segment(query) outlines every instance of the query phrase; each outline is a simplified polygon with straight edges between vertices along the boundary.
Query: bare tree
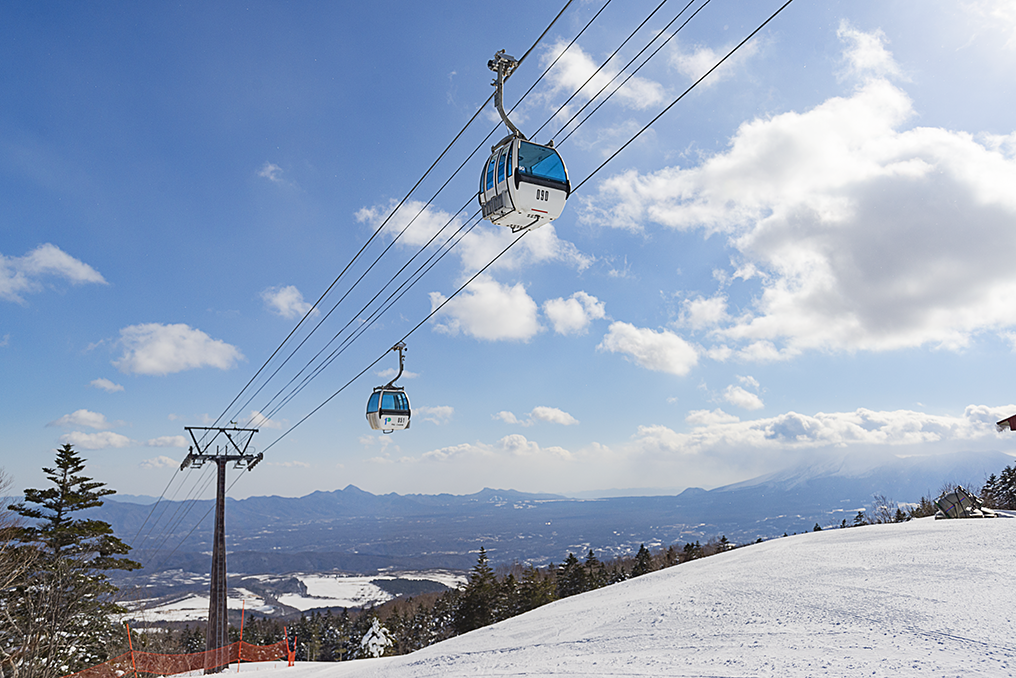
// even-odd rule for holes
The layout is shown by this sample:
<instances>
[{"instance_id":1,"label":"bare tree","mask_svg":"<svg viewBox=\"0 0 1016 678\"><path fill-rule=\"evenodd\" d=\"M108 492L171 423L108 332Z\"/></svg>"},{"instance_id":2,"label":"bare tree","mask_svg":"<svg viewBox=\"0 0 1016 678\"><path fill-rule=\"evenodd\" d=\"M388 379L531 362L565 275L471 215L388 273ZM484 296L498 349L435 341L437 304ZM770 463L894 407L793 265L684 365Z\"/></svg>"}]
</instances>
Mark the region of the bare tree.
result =
<instances>
[{"instance_id":1,"label":"bare tree","mask_svg":"<svg viewBox=\"0 0 1016 678\"><path fill-rule=\"evenodd\" d=\"M897 516L900 512L900 508L896 502L885 495L879 494L875 494L873 500L871 510L868 514L868 520L874 524L880 524L898 522Z\"/></svg>"},{"instance_id":2,"label":"bare tree","mask_svg":"<svg viewBox=\"0 0 1016 678\"><path fill-rule=\"evenodd\" d=\"M26 548L18 543L17 536L24 523L20 515L11 510L6 500L12 485L12 479L0 467L0 533L0 596L23 582L38 554L34 548ZM6 675L5 664L9 664L13 658L11 652L14 648L6 641L17 633L16 620L11 616L9 606L0 606L0 678Z\"/></svg>"}]
</instances>

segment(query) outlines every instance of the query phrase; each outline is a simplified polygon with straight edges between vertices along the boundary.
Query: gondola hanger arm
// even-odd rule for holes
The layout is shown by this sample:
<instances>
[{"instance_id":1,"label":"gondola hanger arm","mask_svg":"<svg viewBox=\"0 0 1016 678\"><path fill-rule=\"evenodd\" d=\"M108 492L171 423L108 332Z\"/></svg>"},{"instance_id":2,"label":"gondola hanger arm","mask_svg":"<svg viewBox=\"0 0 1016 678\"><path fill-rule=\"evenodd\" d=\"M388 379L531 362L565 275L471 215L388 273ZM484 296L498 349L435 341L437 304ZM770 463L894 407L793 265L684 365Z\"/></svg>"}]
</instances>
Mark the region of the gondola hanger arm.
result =
<instances>
[{"instance_id":1,"label":"gondola hanger arm","mask_svg":"<svg viewBox=\"0 0 1016 678\"><path fill-rule=\"evenodd\" d=\"M404 342L400 341L389 350L398 351L399 355L399 373L383 388L392 388L394 384L401 376L404 370L404 355L403 351L407 348Z\"/></svg>"},{"instance_id":2,"label":"gondola hanger arm","mask_svg":"<svg viewBox=\"0 0 1016 678\"><path fill-rule=\"evenodd\" d=\"M491 84L496 87L494 98L495 107L503 121L514 136L527 140L526 136L510 121L504 109L503 102L503 84L519 65L519 61L513 57L506 54L504 50L499 50L488 63L488 67L498 75Z\"/></svg>"}]
</instances>

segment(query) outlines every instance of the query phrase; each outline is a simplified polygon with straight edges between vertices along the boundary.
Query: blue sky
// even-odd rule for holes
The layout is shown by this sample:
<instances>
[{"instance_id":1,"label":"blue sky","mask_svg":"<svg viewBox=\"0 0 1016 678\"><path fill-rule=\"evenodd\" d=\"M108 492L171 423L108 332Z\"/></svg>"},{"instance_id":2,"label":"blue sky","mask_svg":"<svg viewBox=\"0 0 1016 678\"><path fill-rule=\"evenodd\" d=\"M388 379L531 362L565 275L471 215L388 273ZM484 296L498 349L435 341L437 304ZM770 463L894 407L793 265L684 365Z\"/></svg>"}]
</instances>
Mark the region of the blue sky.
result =
<instances>
[{"instance_id":1,"label":"blue sky","mask_svg":"<svg viewBox=\"0 0 1016 678\"><path fill-rule=\"evenodd\" d=\"M265 463L238 481L231 495L298 495L355 484L372 492L474 492L485 486L568 493L717 486L831 455L871 458L1014 447L991 424L1014 411L1009 372L1016 346L1016 189L1015 87L1016 9L1003 0L796 2L572 196L560 220L529 234L408 339L405 385L415 407L412 429L387 436L369 430L362 410L372 387L390 379L398 360L392 353L296 428L292 428L408 332L511 240L488 222L477 227L326 369L276 413L271 398L348 322L362 326L361 308L444 224L461 225L474 211L480 154L432 198L499 121L489 104L296 334L324 322L259 395L225 417L257 425ZM525 0L506 9L477 3L5 3L0 10L0 333L2 462L16 488L39 486L55 447L70 441L88 460L91 473L122 493L159 495L187 451L183 427L209 425L219 416L492 91L486 63L499 48L521 57L560 7ZM782 3L714 0L568 139L561 126L603 83L600 75L534 135L659 2L612 2L569 50L561 52L603 3L575 1L507 84L506 99L513 106L558 54L563 56L513 113L515 123L541 143L555 135L575 186ZM686 3L669 0L602 71L614 76ZM418 212L419 216L371 271L366 268ZM325 314L363 273L363 280L326 319Z\"/></svg>"}]
</instances>

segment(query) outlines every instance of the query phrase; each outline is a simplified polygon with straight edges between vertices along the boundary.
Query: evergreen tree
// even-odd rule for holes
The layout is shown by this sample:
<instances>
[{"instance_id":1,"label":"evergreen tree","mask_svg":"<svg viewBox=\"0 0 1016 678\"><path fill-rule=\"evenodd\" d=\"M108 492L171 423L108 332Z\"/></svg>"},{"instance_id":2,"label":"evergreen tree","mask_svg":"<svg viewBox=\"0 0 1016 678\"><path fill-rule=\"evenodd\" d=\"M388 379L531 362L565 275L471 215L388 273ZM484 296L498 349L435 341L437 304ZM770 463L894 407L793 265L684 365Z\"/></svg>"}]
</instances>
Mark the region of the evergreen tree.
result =
<instances>
[{"instance_id":1,"label":"evergreen tree","mask_svg":"<svg viewBox=\"0 0 1016 678\"><path fill-rule=\"evenodd\" d=\"M679 555L675 545L671 545L664 554L663 563L663 568L671 567L679 563Z\"/></svg>"},{"instance_id":2,"label":"evergreen tree","mask_svg":"<svg viewBox=\"0 0 1016 678\"><path fill-rule=\"evenodd\" d=\"M817 521L813 528L813 532L815 532L822 531L822 529Z\"/></svg>"},{"instance_id":3,"label":"evergreen tree","mask_svg":"<svg viewBox=\"0 0 1016 678\"><path fill-rule=\"evenodd\" d=\"M648 549L642 544L635 558L635 562L631 574L632 577L640 576L653 571L652 557Z\"/></svg>"},{"instance_id":4,"label":"evergreen tree","mask_svg":"<svg viewBox=\"0 0 1016 678\"><path fill-rule=\"evenodd\" d=\"M533 567L527 567L523 572L519 587L521 603L519 609L520 614L552 602L555 598L555 587L553 579L547 574Z\"/></svg>"},{"instance_id":5,"label":"evergreen tree","mask_svg":"<svg viewBox=\"0 0 1016 678\"><path fill-rule=\"evenodd\" d=\"M558 598L565 598L585 592L587 588L587 581L585 568L573 553L569 553L567 558L559 567L556 573L556 594Z\"/></svg>"},{"instance_id":6,"label":"evergreen tree","mask_svg":"<svg viewBox=\"0 0 1016 678\"><path fill-rule=\"evenodd\" d=\"M980 498L987 507L1008 510L1016 510L1016 466L1006 466L999 476L990 475L980 493Z\"/></svg>"},{"instance_id":7,"label":"evergreen tree","mask_svg":"<svg viewBox=\"0 0 1016 678\"><path fill-rule=\"evenodd\" d=\"M493 623L497 592L497 583L493 571L489 566L485 550L482 546L479 552L477 564L473 568L470 574L469 582L462 592L455 614L454 628L458 635Z\"/></svg>"},{"instance_id":8,"label":"evergreen tree","mask_svg":"<svg viewBox=\"0 0 1016 678\"><path fill-rule=\"evenodd\" d=\"M700 543L697 541L693 543L689 542L685 544L679 557L680 562L682 563L697 559L702 557L702 549Z\"/></svg>"},{"instance_id":9,"label":"evergreen tree","mask_svg":"<svg viewBox=\"0 0 1016 678\"><path fill-rule=\"evenodd\" d=\"M372 616L370 626L360 643L361 656L366 657L377 658L385 655L385 654L393 644L393 639L386 627L381 624L377 617Z\"/></svg>"},{"instance_id":10,"label":"evergreen tree","mask_svg":"<svg viewBox=\"0 0 1016 678\"><path fill-rule=\"evenodd\" d=\"M122 636L122 629L113 622L113 615L125 611L112 600L117 588L109 582L106 571L115 569L130 570L140 567L139 563L120 557L131 549L115 536L110 525L102 521L77 517L78 512L102 505L102 497L116 493L83 474L85 462L68 443L57 451L54 467L42 469L53 486L45 489L26 489L24 502L12 504L10 508L26 520L26 526L19 529L16 537L20 548L34 552L36 556L29 580L3 592L0 608L15 623L16 633L0 638L4 652L19 657L13 662L15 674L43 678L61 676L107 660L107 645L111 638Z\"/></svg>"},{"instance_id":11,"label":"evergreen tree","mask_svg":"<svg viewBox=\"0 0 1016 678\"><path fill-rule=\"evenodd\" d=\"M608 576L604 564L597 559L593 550L589 549L584 565L586 580L586 590L592 590L607 585Z\"/></svg>"}]
</instances>

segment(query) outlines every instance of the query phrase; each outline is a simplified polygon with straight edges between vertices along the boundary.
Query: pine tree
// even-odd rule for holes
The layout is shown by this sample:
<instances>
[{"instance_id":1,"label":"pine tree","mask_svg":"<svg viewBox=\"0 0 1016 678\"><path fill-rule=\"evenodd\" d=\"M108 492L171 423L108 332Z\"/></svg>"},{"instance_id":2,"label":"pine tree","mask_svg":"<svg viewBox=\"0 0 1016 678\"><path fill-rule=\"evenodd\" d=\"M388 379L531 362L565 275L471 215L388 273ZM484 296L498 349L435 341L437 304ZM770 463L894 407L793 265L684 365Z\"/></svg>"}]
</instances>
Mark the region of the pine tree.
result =
<instances>
[{"instance_id":1,"label":"pine tree","mask_svg":"<svg viewBox=\"0 0 1016 678\"><path fill-rule=\"evenodd\" d=\"M552 577L547 573L542 572L534 567L527 567L523 572L519 587L521 601L519 612L522 613L552 602L555 598L555 586Z\"/></svg>"},{"instance_id":2,"label":"pine tree","mask_svg":"<svg viewBox=\"0 0 1016 678\"><path fill-rule=\"evenodd\" d=\"M586 590L593 590L607 585L607 573L604 564L597 559L593 550L589 549L584 565L586 580Z\"/></svg>"},{"instance_id":3,"label":"pine tree","mask_svg":"<svg viewBox=\"0 0 1016 678\"><path fill-rule=\"evenodd\" d=\"M587 590L587 581L586 572L582 564L573 553L569 553L567 558L559 567L556 573L556 594L559 599L583 593Z\"/></svg>"},{"instance_id":4,"label":"pine tree","mask_svg":"<svg viewBox=\"0 0 1016 678\"><path fill-rule=\"evenodd\" d=\"M125 611L112 600L116 590L104 572L112 569L131 570L140 567L139 563L120 557L131 549L115 536L110 525L102 521L78 518L76 514L86 509L101 506L103 497L116 492L82 474L86 462L68 444L57 450L55 467L42 469L54 486L44 489L26 489L24 502L12 504L9 508L27 520L27 526L20 528L17 535L20 548L36 553L30 580L4 591L0 607L16 624L16 635L0 639L4 652L18 656L14 663L15 674L46 678L64 675L106 660L109 639L123 634L111 615Z\"/></svg>"},{"instance_id":5,"label":"pine tree","mask_svg":"<svg viewBox=\"0 0 1016 678\"><path fill-rule=\"evenodd\" d=\"M652 556L643 543L635 558L635 562L631 574L632 578L646 574L653 571Z\"/></svg>"},{"instance_id":6,"label":"pine tree","mask_svg":"<svg viewBox=\"0 0 1016 678\"><path fill-rule=\"evenodd\" d=\"M471 571L469 582L463 591L455 613L454 629L458 635L493 623L497 592L497 583L493 571L489 566L485 550L482 546L479 552L477 563Z\"/></svg>"},{"instance_id":7,"label":"pine tree","mask_svg":"<svg viewBox=\"0 0 1016 678\"><path fill-rule=\"evenodd\" d=\"M387 629L381 624L377 617L372 617L370 627L360 642L360 646L361 656L365 657L376 658L383 656L393 644L393 640L391 635Z\"/></svg>"},{"instance_id":8,"label":"pine tree","mask_svg":"<svg viewBox=\"0 0 1016 678\"><path fill-rule=\"evenodd\" d=\"M980 493L980 498L988 507L1006 510L1016 510L1016 466L1006 466L999 476L990 475Z\"/></svg>"}]
</instances>

